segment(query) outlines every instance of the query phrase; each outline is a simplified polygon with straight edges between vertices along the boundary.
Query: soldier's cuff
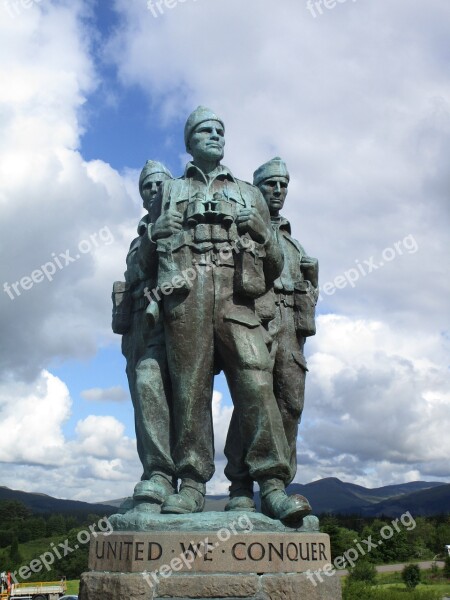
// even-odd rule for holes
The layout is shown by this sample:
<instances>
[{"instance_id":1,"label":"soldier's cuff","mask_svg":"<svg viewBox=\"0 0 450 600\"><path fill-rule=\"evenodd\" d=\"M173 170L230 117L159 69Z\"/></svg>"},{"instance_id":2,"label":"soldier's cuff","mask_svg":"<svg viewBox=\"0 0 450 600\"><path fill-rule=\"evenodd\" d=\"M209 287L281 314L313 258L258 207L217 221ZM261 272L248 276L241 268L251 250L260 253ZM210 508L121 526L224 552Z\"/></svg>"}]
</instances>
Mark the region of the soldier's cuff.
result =
<instances>
[{"instance_id":1,"label":"soldier's cuff","mask_svg":"<svg viewBox=\"0 0 450 600\"><path fill-rule=\"evenodd\" d=\"M268 230L266 233L266 238L262 245L265 248L267 248L272 245L273 242L275 242L275 239L273 234L272 231Z\"/></svg>"}]
</instances>

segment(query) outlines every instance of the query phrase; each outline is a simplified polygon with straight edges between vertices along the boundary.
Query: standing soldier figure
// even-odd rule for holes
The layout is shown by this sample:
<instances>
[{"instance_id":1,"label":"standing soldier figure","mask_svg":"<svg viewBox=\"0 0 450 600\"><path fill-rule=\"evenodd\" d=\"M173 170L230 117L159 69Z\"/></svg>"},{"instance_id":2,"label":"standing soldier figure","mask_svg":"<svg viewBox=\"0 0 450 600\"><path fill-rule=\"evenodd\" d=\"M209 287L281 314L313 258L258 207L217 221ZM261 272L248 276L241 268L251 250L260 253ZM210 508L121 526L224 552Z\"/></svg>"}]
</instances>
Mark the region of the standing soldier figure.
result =
<instances>
[{"instance_id":1,"label":"standing soldier figure","mask_svg":"<svg viewBox=\"0 0 450 600\"><path fill-rule=\"evenodd\" d=\"M303 352L305 338L315 334L315 305L317 301L318 275L318 260L308 256L302 246L291 235L290 222L280 215L286 199L290 177L285 162L277 157L257 168L254 174L254 184L261 190L270 213L271 221L284 257L284 267L280 277L276 279L270 292L257 302L257 312L267 324L271 339L271 354L273 361L274 392L282 418L289 449L290 474L288 484L294 479L297 469L297 451L296 447L298 428L304 404L305 378L307 367ZM255 504L253 500L253 480L245 464L242 449L236 442L238 427L237 415L233 413L225 450L228 461L225 473L231 482L230 499L225 510L255 510ZM270 314L271 299L275 300L275 313Z\"/></svg>"},{"instance_id":2,"label":"standing soldier figure","mask_svg":"<svg viewBox=\"0 0 450 600\"><path fill-rule=\"evenodd\" d=\"M167 355L172 387L174 431L173 456L176 476L182 481L179 492L168 497L162 506L162 513L202 512L204 505L205 485L214 473L214 452L212 418L212 397L214 370L218 366L225 372L236 412L239 438L242 442L243 458L251 477L259 483L266 514L278 519L299 519L310 511L298 496L288 497L284 487L290 478L289 450L280 413L273 392L272 366L261 323L255 312L255 299L264 294L282 271L283 258L270 223L270 215L261 193L256 187L236 179L227 167L221 166L225 142L223 121L207 108L199 107L188 118L185 129L186 149L193 157L181 179L165 182L162 187L162 212L155 224L149 227L147 240L139 249L142 268L146 267L146 254L158 249L158 285L162 293Z\"/></svg>"},{"instance_id":3,"label":"standing soldier figure","mask_svg":"<svg viewBox=\"0 0 450 600\"><path fill-rule=\"evenodd\" d=\"M142 273L138 260L138 251L147 234L147 227L159 217L161 209L158 199L158 192L163 182L172 179L172 175L162 163L149 159L142 170L139 181L139 188L144 207L148 212L139 223L138 230L139 236L132 241L126 260L127 268L125 275L125 290L123 294L128 295L128 309L123 305L122 314L126 311L126 317L114 330L118 333L122 333L122 351L127 361L126 370L130 391L135 413L135 424L138 454L144 470L141 480L135 487L133 498L136 503L143 502L161 505L167 496L173 493L175 488L174 467L171 457L170 440L171 431L170 386L165 348L164 329L162 321L157 322L151 327L146 316L146 310L149 305L149 290L156 286L157 260L156 255L148 255L147 274Z\"/></svg>"}]
</instances>

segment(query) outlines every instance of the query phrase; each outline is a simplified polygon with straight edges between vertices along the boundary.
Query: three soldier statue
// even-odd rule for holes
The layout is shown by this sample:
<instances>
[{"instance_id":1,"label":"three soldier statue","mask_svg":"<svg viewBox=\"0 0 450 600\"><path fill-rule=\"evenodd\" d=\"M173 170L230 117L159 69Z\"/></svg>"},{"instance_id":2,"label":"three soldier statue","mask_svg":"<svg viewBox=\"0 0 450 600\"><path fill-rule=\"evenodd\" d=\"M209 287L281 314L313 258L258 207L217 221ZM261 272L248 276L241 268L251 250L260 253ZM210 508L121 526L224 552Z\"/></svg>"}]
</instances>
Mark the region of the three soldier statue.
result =
<instances>
[{"instance_id":1,"label":"three soldier statue","mask_svg":"<svg viewBox=\"0 0 450 600\"><path fill-rule=\"evenodd\" d=\"M314 335L318 280L318 264L291 235L290 223L281 215L290 179L286 165L278 156L255 170L253 185L237 179L221 162L224 154L225 132L224 122L209 109L200 106L189 116L185 128L185 146L192 158L181 177L175 180L163 164L148 160L141 173L139 187L146 215L138 225L138 235L128 251L125 281L113 284L113 331L122 335L122 347L134 410L138 453L144 471L134 490L132 511L147 510L169 514L197 513L203 511L206 485L214 473L214 440L212 416L213 375L224 371L234 407L225 449L227 462L225 473L230 481L230 497L225 511L255 511L253 483L259 484L262 512L272 518L289 522L298 521L312 511L307 499L299 495L287 495L286 488L297 472L296 439L304 401L306 365L303 350L306 337Z\"/></svg>"}]
</instances>

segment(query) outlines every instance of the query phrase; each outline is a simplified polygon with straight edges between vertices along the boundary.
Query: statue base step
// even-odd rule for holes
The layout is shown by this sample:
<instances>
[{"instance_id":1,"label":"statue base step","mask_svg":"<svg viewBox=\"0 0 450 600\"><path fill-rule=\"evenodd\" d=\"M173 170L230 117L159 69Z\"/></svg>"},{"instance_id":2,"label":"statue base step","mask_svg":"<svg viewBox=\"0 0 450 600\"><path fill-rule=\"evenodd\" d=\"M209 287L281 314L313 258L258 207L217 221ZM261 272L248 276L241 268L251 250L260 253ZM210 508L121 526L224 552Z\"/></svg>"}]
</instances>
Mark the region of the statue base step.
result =
<instances>
[{"instance_id":1,"label":"statue base step","mask_svg":"<svg viewBox=\"0 0 450 600\"><path fill-rule=\"evenodd\" d=\"M255 573L247 574L200 574L196 573L182 574L175 574L152 585L144 577L143 573L126 574L92 572L83 574L81 581L79 600L191 600L195 599L216 600L342 600L340 581L337 575L322 577L322 581L309 579L306 574L269 574L259 575Z\"/></svg>"}]
</instances>

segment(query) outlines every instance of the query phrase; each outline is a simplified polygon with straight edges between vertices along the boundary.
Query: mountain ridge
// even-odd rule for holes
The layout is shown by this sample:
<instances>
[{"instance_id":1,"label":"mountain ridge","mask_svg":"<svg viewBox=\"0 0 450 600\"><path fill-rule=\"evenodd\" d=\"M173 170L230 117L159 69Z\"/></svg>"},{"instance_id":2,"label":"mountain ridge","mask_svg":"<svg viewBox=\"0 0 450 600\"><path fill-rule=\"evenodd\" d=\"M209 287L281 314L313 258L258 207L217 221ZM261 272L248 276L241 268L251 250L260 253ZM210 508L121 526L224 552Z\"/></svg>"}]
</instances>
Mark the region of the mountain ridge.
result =
<instances>
[{"instance_id":1,"label":"mountain ridge","mask_svg":"<svg viewBox=\"0 0 450 600\"><path fill-rule=\"evenodd\" d=\"M450 483L419 481L389 485L376 488L369 488L340 480L333 476L305 484L292 484L287 488L290 494L296 493L306 496L312 505L315 514L359 514L367 517L390 516L398 516L409 510L414 516L424 515L428 516L444 513L450 513ZM55 498L46 494L35 492L34 493L11 489L5 486L0 486L0 500L16 500L22 502L35 513L64 513L81 514L92 513L109 515L115 512L124 498L93 503ZM205 511L222 511L227 501L227 495L207 495ZM259 509L259 493L255 492L255 500Z\"/></svg>"}]
</instances>

